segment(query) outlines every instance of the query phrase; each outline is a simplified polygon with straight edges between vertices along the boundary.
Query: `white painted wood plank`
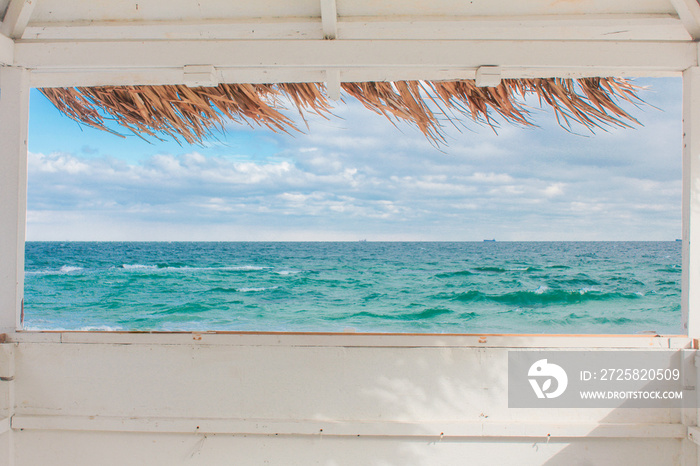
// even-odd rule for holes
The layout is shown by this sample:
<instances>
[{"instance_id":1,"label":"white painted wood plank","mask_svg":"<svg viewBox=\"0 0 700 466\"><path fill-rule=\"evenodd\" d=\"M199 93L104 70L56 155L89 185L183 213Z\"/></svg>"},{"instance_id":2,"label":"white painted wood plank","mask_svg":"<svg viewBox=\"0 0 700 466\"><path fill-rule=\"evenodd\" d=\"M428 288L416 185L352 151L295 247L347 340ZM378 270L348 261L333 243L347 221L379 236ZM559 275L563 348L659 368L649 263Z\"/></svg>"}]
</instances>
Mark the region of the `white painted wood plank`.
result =
<instances>
[{"instance_id":1,"label":"white painted wood plank","mask_svg":"<svg viewBox=\"0 0 700 466\"><path fill-rule=\"evenodd\" d=\"M37 0L10 0L0 31L5 35L14 39L21 38L28 23L29 23L34 7Z\"/></svg>"},{"instance_id":2,"label":"white painted wood plank","mask_svg":"<svg viewBox=\"0 0 700 466\"><path fill-rule=\"evenodd\" d=\"M144 434L54 431L26 431L17 433L17 466L96 466L147 465L152 466L201 465L216 465L257 466L265 464L276 465L330 465L334 466L383 465L420 466L477 464L531 466L588 464L593 465L694 466L696 462L680 462L682 440L675 439L556 439L548 443L543 439L503 439L499 441L440 441L436 439L410 439L319 436L269 436L170 434Z\"/></svg>"},{"instance_id":3,"label":"white painted wood plank","mask_svg":"<svg viewBox=\"0 0 700 466\"><path fill-rule=\"evenodd\" d=\"M126 21L239 17L252 18L275 15L280 17L299 16L318 17L318 0L268 0L256 2L249 1L211 0L200 2L181 0L151 0L139 2L139 9L131 2L68 0L41 0L35 11L37 21L43 22L81 19L97 21L107 18ZM399 15L485 16L514 15L532 16L547 14L622 14L626 13L645 14L674 13L673 8L667 0L618 0L572 1L532 0L524 1L502 0L484 0L466 1L462 0L418 1L394 0L338 0L338 9L340 16Z\"/></svg>"},{"instance_id":4,"label":"white painted wood plank","mask_svg":"<svg viewBox=\"0 0 700 466\"><path fill-rule=\"evenodd\" d=\"M340 100L341 94L341 83L340 70L336 69L326 70L326 79L325 77L326 91L329 99L337 101Z\"/></svg>"},{"instance_id":5,"label":"white painted wood plank","mask_svg":"<svg viewBox=\"0 0 700 466\"><path fill-rule=\"evenodd\" d=\"M119 40L123 39L138 40L210 40L219 39L223 40L244 39L323 39L323 28L317 18L266 19L244 21L216 21L146 22L91 22L30 24L25 31L24 40ZM665 25L669 30L671 25Z\"/></svg>"},{"instance_id":6,"label":"white painted wood plank","mask_svg":"<svg viewBox=\"0 0 700 466\"><path fill-rule=\"evenodd\" d=\"M181 67L151 69L127 68L112 70L97 70L83 71L54 69L32 72L31 77L31 87L105 86L110 85L139 85L184 84ZM338 66L343 82L390 81L405 80L441 80L474 79L476 68L378 67L346 68ZM261 83L324 82L326 77L326 67L287 67L279 69L271 69L264 67L254 68L216 68L222 83ZM522 68L502 69L502 78L558 77L567 78L606 76L631 77L669 77L680 76L681 72L672 70L652 70L636 68L606 67L568 67L564 69L550 68Z\"/></svg>"},{"instance_id":7,"label":"white painted wood plank","mask_svg":"<svg viewBox=\"0 0 700 466\"><path fill-rule=\"evenodd\" d=\"M692 39L678 17L666 14L653 15L554 15L519 17L500 16L496 17L350 17L338 18L336 25L337 34L344 39L364 40L379 39L441 39L464 40L488 39L515 40L663 40L683 41ZM115 40L124 39L139 40L286 39L322 39L325 31L316 18L256 18L248 20L233 20L137 22L100 21L67 23L31 23L24 32L23 39L56 40Z\"/></svg>"},{"instance_id":8,"label":"white painted wood plank","mask_svg":"<svg viewBox=\"0 0 700 466\"><path fill-rule=\"evenodd\" d=\"M692 339L685 337L669 337L645 335L471 335L425 334L301 333L274 333L252 332L231 333L221 332L168 333L108 332L41 332L23 331L8 335L8 341L24 344L43 343L86 344L109 344L158 345L236 346L329 347L383 348L388 347L411 348L525 348L529 347L546 348L568 348L605 349L618 348L657 349L662 350L688 348L692 347Z\"/></svg>"},{"instance_id":9,"label":"white painted wood plank","mask_svg":"<svg viewBox=\"0 0 700 466\"><path fill-rule=\"evenodd\" d=\"M271 41L218 41L144 41L122 42L107 41L71 42L18 42L15 46L15 64L36 70L58 69L97 70L128 68L152 69L182 66L195 63L208 63L218 68L268 68L271 72L276 69L293 67L350 68L376 67L431 68L477 68L485 64L510 68L548 68L560 70L587 68L594 72L598 69L630 69L647 72L670 71L681 71L697 64L697 44L692 42L655 42L519 41L477 41L403 40L367 41L342 40L328 41L285 40Z\"/></svg>"},{"instance_id":10,"label":"white painted wood plank","mask_svg":"<svg viewBox=\"0 0 700 466\"><path fill-rule=\"evenodd\" d=\"M0 66L9 65L13 64L14 58L14 41L4 35L0 34Z\"/></svg>"},{"instance_id":11,"label":"white painted wood plank","mask_svg":"<svg viewBox=\"0 0 700 466\"><path fill-rule=\"evenodd\" d=\"M523 422L515 424L511 423L482 421L448 422L378 422L314 420L283 421L259 419L215 419L159 418L42 415L15 415L12 419L11 429L39 430L174 433L209 434L287 435L310 435L362 437L412 437L441 439L492 438L506 438L510 437L550 439L563 438L667 438L684 439L687 434L687 427L681 424L634 424L630 423L612 424L585 423L565 421L554 423Z\"/></svg>"},{"instance_id":12,"label":"white painted wood plank","mask_svg":"<svg viewBox=\"0 0 700 466\"><path fill-rule=\"evenodd\" d=\"M337 18L336 0L320 0L322 24L324 39L335 39L338 37Z\"/></svg>"},{"instance_id":13,"label":"white painted wood plank","mask_svg":"<svg viewBox=\"0 0 700 466\"><path fill-rule=\"evenodd\" d=\"M27 171L27 137L28 125L29 79L27 70L11 67L0 67L0 201L0 239L0 315L0 333L7 333L21 327L21 316L23 304L24 260L26 217Z\"/></svg>"},{"instance_id":14,"label":"white painted wood plank","mask_svg":"<svg viewBox=\"0 0 700 466\"><path fill-rule=\"evenodd\" d=\"M678 14L682 23L687 31L693 39L700 39L700 5L697 0L670 0Z\"/></svg>"},{"instance_id":15,"label":"white painted wood plank","mask_svg":"<svg viewBox=\"0 0 700 466\"><path fill-rule=\"evenodd\" d=\"M681 304L683 324L687 329L689 338L700 338L700 179L700 68L692 67L683 73L683 162L682 239L683 243L682 266L682 297Z\"/></svg>"}]
</instances>

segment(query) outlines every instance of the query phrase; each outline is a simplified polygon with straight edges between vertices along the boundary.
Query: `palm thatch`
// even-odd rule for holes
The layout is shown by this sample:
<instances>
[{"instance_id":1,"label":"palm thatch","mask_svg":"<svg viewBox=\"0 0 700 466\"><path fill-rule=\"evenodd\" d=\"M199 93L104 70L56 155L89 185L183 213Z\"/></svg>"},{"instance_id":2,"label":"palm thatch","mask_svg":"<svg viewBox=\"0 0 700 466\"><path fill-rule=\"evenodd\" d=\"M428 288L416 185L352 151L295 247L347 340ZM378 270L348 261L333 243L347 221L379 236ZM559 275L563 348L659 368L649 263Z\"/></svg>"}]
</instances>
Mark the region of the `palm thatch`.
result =
<instances>
[{"instance_id":1,"label":"palm thatch","mask_svg":"<svg viewBox=\"0 0 700 466\"><path fill-rule=\"evenodd\" d=\"M639 105L638 87L623 78L586 78L578 80L551 78L503 80L499 86L490 88L476 86L474 80L444 81L414 81L343 83L342 87L346 95L356 99L369 109L385 116L392 121L405 121L415 125L430 140L437 143L445 142L443 122L460 123L464 117L494 127L498 126L498 117L507 122L528 126L532 125L531 111L524 101L529 96L537 96L541 107L551 107L560 125L570 130L572 123L578 123L591 130L613 126L628 127L639 122L620 106L621 101ZM303 116L309 112L325 116L331 115L332 108L322 83L294 83L290 84L221 84L216 87L191 88L183 85L62 88L46 88L41 91L60 111L76 121L117 134L108 124L113 121L137 134L160 138L165 135L192 143L200 143L212 136L230 120L244 124L265 126L275 131L287 132L298 129L292 119L284 113L285 105L294 107Z\"/></svg>"}]
</instances>

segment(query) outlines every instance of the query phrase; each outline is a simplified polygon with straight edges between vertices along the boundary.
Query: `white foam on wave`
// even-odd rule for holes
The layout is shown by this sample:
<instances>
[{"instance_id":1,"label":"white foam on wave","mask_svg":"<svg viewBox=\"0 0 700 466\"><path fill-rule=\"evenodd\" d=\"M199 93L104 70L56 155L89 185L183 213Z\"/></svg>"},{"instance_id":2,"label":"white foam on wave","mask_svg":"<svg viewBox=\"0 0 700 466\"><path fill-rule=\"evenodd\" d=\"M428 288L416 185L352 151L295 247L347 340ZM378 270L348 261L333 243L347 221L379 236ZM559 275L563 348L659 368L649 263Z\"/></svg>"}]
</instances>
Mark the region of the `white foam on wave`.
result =
<instances>
[{"instance_id":1,"label":"white foam on wave","mask_svg":"<svg viewBox=\"0 0 700 466\"><path fill-rule=\"evenodd\" d=\"M60 273L67 273L79 271L84 269L82 268L83 267L63 265L59 270Z\"/></svg>"},{"instance_id":2,"label":"white foam on wave","mask_svg":"<svg viewBox=\"0 0 700 466\"><path fill-rule=\"evenodd\" d=\"M122 268L126 270L156 270L158 267L154 265L131 264L124 264L123 263Z\"/></svg>"},{"instance_id":3,"label":"white foam on wave","mask_svg":"<svg viewBox=\"0 0 700 466\"><path fill-rule=\"evenodd\" d=\"M271 267L254 266L250 265L247 265L243 266L237 266L223 267L222 270L245 271L255 271L264 270L269 268Z\"/></svg>"},{"instance_id":4,"label":"white foam on wave","mask_svg":"<svg viewBox=\"0 0 700 466\"><path fill-rule=\"evenodd\" d=\"M262 291L273 290L278 288L278 286L273 286L275 287L257 287L259 288L253 287L248 287L238 288L237 291L240 292L258 292Z\"/></svg>"},{"instance_id":5,"label":"white foam on wave","mask_svg":"<svg viewBox=\"0 0 700 466\"><path fill-rule=\"evenodd\" d=\"M48 330L53 331L66 331L70 332L75 331L108 331L113 332L126 330L122 327L105 325L91 326L85 326L77 328L62 327L54 325L50 322L46 322L43 326L39 321L34 323L25 323L24 330L31 331L44 331Z\"/></svg>"},{"instance_id":6,"label":"white foam on wave","mask_svg":"<svg viewBox=\"0 0 700 466\"><path fill-rule=\"evenodd\" d=\"M243 266L235 266L213 267L202 267L188 266L170 267L166 267L162 270L175 271L241 271L258 271L272 268L271 267L253 266L249 265Z\"/></svg>"},{"instance_id":7,"label":"white foam on wave","mask_svg":"<svg viewBox=\"0 0 700 466\"><path fill-rule=\"evenodd\" d=\"M280 275L292 275L300 273L298 272L300 271L290 270L283 270L275 272Z\"/></svg>"},{"instance_id":8,"label":"white foam on wave","mask_svg":"<svg viewBox=\"0 0 700 466\"><path fill-rule=\"evenodd\" d=\"M125 330L121 327L115 326L102 325L98 325L100 326L87 326L81 327L76 330L81 331L107 331L112 332L117 331L121 331Z\"/></svg>"},{"instance_id":9,"label":"white foam on wave","mask_svg":"<svg viewBox=\"0 0 700 466\"><path fill-rule=\"evenodd\" d=\"M542 285L540 286L534 290L534 293L539 295L542 294L543 294L549 290L549 286L548 288L546 285Z\"/></svg>"}]
</instances>

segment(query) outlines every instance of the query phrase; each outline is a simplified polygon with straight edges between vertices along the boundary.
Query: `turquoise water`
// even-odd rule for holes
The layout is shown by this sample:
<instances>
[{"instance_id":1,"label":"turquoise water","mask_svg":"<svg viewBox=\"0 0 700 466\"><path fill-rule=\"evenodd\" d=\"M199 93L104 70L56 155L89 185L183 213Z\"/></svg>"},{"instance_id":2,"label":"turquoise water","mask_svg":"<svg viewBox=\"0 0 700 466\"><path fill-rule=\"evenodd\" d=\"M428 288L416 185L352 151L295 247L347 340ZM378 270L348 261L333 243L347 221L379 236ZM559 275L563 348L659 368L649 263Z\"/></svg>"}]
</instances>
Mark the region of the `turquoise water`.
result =
<instances>
[{"instance_id":1,"label":"turquoise water","mask_svg":"<svg viewBox=\"0 0 700 466\"><path fill-rule=\"evenodd\" d=\"M25 328L30 329L187 331L194 330L339 332L351 329L360 332L508 333L680 333L681 242L590 242L374 243L255 243L28 242L26 247L25 302Z\"/></svg>"}]
</instances>

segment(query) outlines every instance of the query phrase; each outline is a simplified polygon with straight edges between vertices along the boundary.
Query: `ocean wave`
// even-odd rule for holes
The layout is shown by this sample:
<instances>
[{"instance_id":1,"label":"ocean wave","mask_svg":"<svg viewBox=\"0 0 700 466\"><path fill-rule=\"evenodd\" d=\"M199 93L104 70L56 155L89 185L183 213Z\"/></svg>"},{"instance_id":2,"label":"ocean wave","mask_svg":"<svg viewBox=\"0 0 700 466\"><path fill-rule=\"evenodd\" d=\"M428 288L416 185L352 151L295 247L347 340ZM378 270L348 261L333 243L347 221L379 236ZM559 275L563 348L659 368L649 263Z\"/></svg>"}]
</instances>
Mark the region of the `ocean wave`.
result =
<instances>
[{"instance_id":1,"label":"ocean wave","mask_svg":"<svg viewBox=\"0 0 700 466\"><path fill-rule=\"evenodd\" d=\"M132 271L157 270L158 266L154 265L132 264L122 264L121 268L125 270Z\"/></svg>"},{"instance_id":2,"label":"ocean wave","mask_svg":"<svg viewBox=\"0 0 700 466\"><path fill-rule=\"evenodd\" d=\"M680 284L676 281L673 281L661 279L655 282L656 286L677 286Z\"/></svg>"},{"instance_id":3,"label":"ocean wave","mask_svg":"<svg viewBox=\"0 0 700 466\"><path fill-rule=\"evenodd\" d=\"M479 266L472 269L477 272L492 273L497 273L520 272L536 272L541 270L540 268L532 266L511 267L509 268L505 267L489 266Z\"/></svg>"},{"instance_id":4,"label":"ocean wave","mask_svg":"<svg viewBox=\"0 0 700 466\"><path fill-rule=\"evenodd\" d=\"M239 272L251 272L260 271L273 268L271 267L255 266L251 265L231 266L222 266L202 267L182 265L175 266L167 264L150 265L140 264L122 264L119 268L128 271L148 271L171 272L187 272L210 271Z\"/></svg>"},{"instance_id":5,"label":"ocean wave","mask_svg":"<svg viewBox=\"0 0 700 466\"><path fill-rule=\"evenodd\" d=\"M604 324L612 324L616 325L625 324L633 322L633 320L625 317L596 317L592 319L595 323Z\"/></svg>"},{"instance_id":6,"label":"ocean wave","mask_svg":"<svg viewBox=\"0 0 700 466\"><path fill-rule=\"evenodd\" d=\"M232 287L216 287L200 292L203 293L235 293L239 291L238 288Z\"/></svg>"},{"instance_id":7,"label":"ocean wave","mask_svg":"<svg viewBox=\"0 0 700 466\"><path fill-rule=\"evenodd\" d=\"M218 268L208 268L210 269L221 270L246 272L251 271L260 271L272 268L270 267L257 266L249 265L245 265L243 266L229 266Z\"/></svg>"},{"instance_id":8,"label":"ocean wave","mask_svg":"<svg viewBox=\"0 0 700 466\"><path fill-rule=\"evenodd\" d=\"M65 265L57 269L53 269L35 270L25 271L25 276L36 276L57 275L61 275L70 274L75 272L79 272L85 270L83 267L75 266L71 266Z\"/></svg>"},{"instance_id":9,"label":"ocean wave","mask_svg":"<svg viewBox=\"0 0 700 466\"><path fill-rule=\"evenodd\" d=\"M480 267L476 267L472 269L478 272L482 272L501 273L507 272L510 270L505 268L492 266L482 266Z\"/></svg>"},{"instance_id":10,"label":"ocean wave","mask_svg":"<svg viewBox=\"0 0 700 466\"><path fill-rule=\"evenodd\" d=\"M167 315L182 315L195 314L205 312L211 310L213 307L213 305L195 302L191 303L186 303L166 308L166 309L152 313L152 315L158 316Z\"/></svg>"},{"instance_id":11,"label":"ocean wave","mask_svg":"<svg viewBox=\"0 0 700 466\"><path fill-rule=\"evenodd\" d=\"M43 325L36 323L25 323L24 330L31 331L42 331L46 330L55 331L66 331L70 332L77 331L89 331L112 332L126 331L126 329L120 326L100 325L90 325L72 328L53 325L50 323Z\"/></svg>"},{"instance_id":12,"label":"ocean wave","mask_svg":"<svg viewBox=\"0 0 700 466\"><path fill-rule=\"evenodd\" d=\"M601 286L601 282L588 276L584 274L577 274L576 276L563 278L555 278L548 281L559 286L563 288L568 287L590 287Z\"/></svg>"},{"instance_id":13,"label":"ocean wave","mask_svg":"<svg viewBox=\"0 0 700 466\"><path fill-rule=\"evenodd\" d=\"M83 268L78 266L73 266L63 265L59 270L60 273L69 273L83 270Z\"/></svg>"},{"instance_id":14,"label":"ocean wave","mask_svg":"<svg viewBox=\"0 0 700 466\"><path fill-rule=\"evenodd\" d=\"M434 299L444 299L466 303L483 302L492 302L516 306L546 305L553 304L565 304L582 303L590 301L607 301L623 299L639 299L642 295L635 293L605 292L592 289L566 290L552 290L543 285L534 290L518 291L500 294L489 294L474 290L458 293L443 293L433 296Z\"/></svg>"},{"instance_id":15,"label":"ocean wave","mask_svg":"<svg viewBox=\"0 0 700 466\"><path fill-rule=\"evenodd\" d=\"M211 288L202 292L203 293L239 293L258 292L272 290L279 288L278 286L274 286L270 287L217 287Z\"/></svg>"},{"instance_id":16,"label":"ocean wave","mask_svg":"<svg viewBox=\"0 0 700 466\"><path fill-rule=\"evenodd\" d=\"M414 312L393 314L381 314L367 311L363 311L344 316L332 317L328 318L332 320L343 320L358 317L364 317L381 320L422 320L429 319L440 316L454 313L450 310L445 308L435 307L437 308L429 308L418 312Z\"/></svg>"},{"instance_id":17,"label":"ocean wave","mask_svg":"<svg viewBox=\"0 0 700 466\"><path fill-rule=\"evenodd\" d=\"M90 325L86 326L80 327L74 330L83 331L102 331L107 332L122 331L125 329L119 326L101 325Z\"/></svg>"},{"instance_id":18,"label":"ocean wave","mask_svg":"<svg viewBox=\"0 0 700 466\"><path fill-rule=\"evenodd\" d=\"M459 270L461 271L445 272L439 273L435 275L435 277L440 278L461 277L459 276L470 276L474 275L474 273L468 270Z\"/></svg>"},{"instance_id":19,"label":"ocean wave","mask_svg":"<svg viewBox=\"0 0 700 466\"><path fill-rule=\"evenodd\" d=\"M263 291L274 290L280 288L277 286L274 286L270 287L247 287L237 288L237 291L240 292L244 293L249 292L259 292Z\"/></svg>"}]
</instances>

